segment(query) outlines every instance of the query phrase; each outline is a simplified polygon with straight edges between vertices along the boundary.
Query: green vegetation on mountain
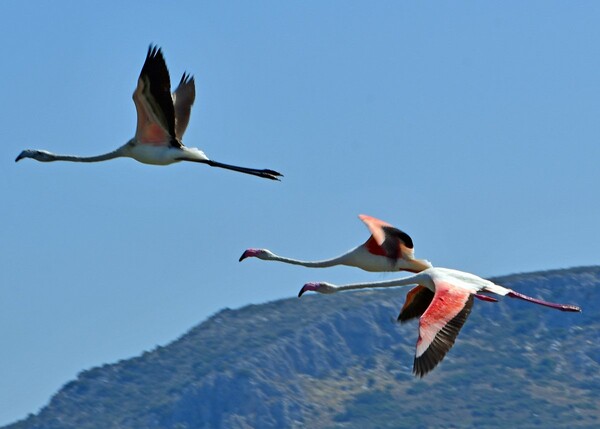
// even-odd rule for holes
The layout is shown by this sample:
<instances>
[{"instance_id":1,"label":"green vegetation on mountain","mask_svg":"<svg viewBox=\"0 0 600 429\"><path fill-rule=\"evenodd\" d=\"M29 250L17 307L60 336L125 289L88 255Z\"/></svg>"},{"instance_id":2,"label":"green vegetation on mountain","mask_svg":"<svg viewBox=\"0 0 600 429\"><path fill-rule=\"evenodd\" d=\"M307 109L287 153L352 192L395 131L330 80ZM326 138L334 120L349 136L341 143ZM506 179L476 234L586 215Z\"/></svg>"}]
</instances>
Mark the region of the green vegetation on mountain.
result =
<instances>
[{"instance_id":1,"label":"green vegetation on mountain","mask_svg":"<svg viewBox=\"0 0 600 429\"><path fill-rule=\"evenodd\" d=\"M437 428L600 428L600 266L508 276L494 279L498 283L546 300L582 305L583 314L563 313L505 297L500 303L477 302L453 349L434 371L421 380L411 374L418 322L401 325L394 322L408 288L343 293L335 295L312 295L220 312L175 341L135 358L81 372L77 380L67 383L39 413L4 429L160 428L165 429L220 428Z\"/></svg>"}]
</instances>

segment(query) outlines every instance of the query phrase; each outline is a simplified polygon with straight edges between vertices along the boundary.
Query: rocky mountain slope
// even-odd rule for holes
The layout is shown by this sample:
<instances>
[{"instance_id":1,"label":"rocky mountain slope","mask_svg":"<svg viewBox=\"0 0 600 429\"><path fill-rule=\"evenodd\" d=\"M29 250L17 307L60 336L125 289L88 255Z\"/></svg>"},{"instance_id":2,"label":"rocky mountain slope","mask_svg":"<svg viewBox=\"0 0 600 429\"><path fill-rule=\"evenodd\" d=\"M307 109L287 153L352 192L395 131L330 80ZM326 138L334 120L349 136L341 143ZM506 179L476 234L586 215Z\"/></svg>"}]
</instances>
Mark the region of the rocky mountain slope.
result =
<instances>
[{"instance_id":1,"label":"rocky mountain slope","mask_svg":"<svg viewBox=\"0 0 600 429\"><path fill-rule=\"evenodd\" d=\"M394 322L408 288L352 292L333 295L311 295L220 312L170 344L145 353L136 358L88 370L64 386L39 413L4 429L164 428L169 429L206 428L465 428L469 427L486 428L600 428L600 266L515 275L494 279L499 283L522 292L556 302L580 304L584 313L563 313L505 297L500 303L477 302L455 345L443 362L422 380L411 375L418 322L401 325Z\"/></svg>"}]
</instances>

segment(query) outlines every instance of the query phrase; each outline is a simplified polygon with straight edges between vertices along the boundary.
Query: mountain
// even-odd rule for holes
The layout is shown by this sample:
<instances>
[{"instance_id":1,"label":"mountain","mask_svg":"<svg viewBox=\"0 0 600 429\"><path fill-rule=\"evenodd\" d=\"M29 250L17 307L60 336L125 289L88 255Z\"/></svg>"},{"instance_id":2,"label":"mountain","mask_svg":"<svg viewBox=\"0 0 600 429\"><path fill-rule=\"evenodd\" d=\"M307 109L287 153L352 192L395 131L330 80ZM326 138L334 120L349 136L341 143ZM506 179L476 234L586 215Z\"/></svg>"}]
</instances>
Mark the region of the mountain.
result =
<instances>
[{"instance_id":1,"label":"mountain","mask_svg":"<svg viewBox=\"0 0 600 429\"><path fill-rule=\"evenodd\" d=\"M401 325L394 322L408 288L348 292L335 295L312 295L219 312L172 343L127 360L82 372L77 379L66 384L38 414L4 428L13 429L161 428L166 429L211 428L506 428L600 428L600 266L513 275L494 279L498 283L530 295L556 302L579 304L583 313L564 313L506 297L498 303L477 301L453 349L442 363L422 380L411 374L418 322Z\"/></svg>"}]
</instances>

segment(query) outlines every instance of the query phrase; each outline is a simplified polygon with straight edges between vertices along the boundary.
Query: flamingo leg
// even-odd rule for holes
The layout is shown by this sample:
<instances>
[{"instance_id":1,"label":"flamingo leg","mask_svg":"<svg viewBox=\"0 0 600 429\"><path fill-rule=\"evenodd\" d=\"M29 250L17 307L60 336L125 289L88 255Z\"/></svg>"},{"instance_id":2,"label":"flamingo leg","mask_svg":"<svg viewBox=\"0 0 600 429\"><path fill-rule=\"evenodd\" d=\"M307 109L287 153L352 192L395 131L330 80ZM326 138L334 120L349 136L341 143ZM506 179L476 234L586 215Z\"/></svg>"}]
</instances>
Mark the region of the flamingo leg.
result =
<instances>
[{"instance_id":1,"label":"flamingo leg","mask_svg":"<svg viewBox=\"0 0 600 429\"><path fill-rule=\"evenodd\" d=\"M560 310L561 311L577 312L581 312L581 308L577 306L552 303L534 298L514 291L510 291L507 296L520 299L531 302L541 305Z\"/></svg>"},{"instance_id":2,"label":"flamingo leg","mask_svg":"<svg viewBox=\"0 0 600 429\"><path fill-rule=\"evenodd\" d=\"M474 294L475 297L481 300L491 302L498 302L498 300L497 299L486 295L478 294Z\"/></svg>"},{"instance_id":3,"label":"flamingo leg","mask_svg":"<svg viewBox=\"0 0 600 429\"><path fill-rule=\"evenodd\" d=\"M192 159L183 157L176 160L188 161L201 163L206 164L212 167L216 167L226 169L243 173L256 176L273 180L280 181L279 177L283 177L282 174L276 171L268 169L256 169L238 166L222 163L216 161L210 160L206 160Z\"/></svg>"}]
</instances>

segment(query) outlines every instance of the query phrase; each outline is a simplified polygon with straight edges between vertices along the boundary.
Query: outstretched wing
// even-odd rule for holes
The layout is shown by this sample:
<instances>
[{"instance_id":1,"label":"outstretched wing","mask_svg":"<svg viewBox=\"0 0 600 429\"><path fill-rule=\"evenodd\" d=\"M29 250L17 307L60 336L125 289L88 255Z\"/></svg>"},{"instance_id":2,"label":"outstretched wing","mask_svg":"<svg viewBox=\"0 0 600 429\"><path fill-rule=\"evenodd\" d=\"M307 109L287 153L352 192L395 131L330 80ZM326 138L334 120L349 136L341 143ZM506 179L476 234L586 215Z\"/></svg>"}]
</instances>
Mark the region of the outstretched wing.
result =
<instances>
[{"instance_id":1,"label":"outstretched wing","mask_svg":"<svg viewBox=\"0 0 600 429\"><path fill-rule=\"evenodd\" d=\"M437 281L435 294L430 305L420 319L419 326L419 337L417 342L413 370L415 375L422 377L439 364L453 345L460 330L464 324L471 310L474 298L467 290L457 288L450 283Z\"/></svg>"},{"instance_id":2,"label":"outstretched wing","mask_svg":"<svg viewBox=\"0 0 600 429\"><path fill-rule=\"evenodd\" d=\"M175 125L175 116L172 96L170 90L170 77L161 49L151 45L139 77L137 86L133 94L133 98L137 113L137 127L135 136L138 143L158 146L167 145L179 147L182 145L176 140Z\"/></svg>"},{"instance_id":3,"label":"outstretched wing","mask_svg":"<svg viewBox=\"0 0 600 429\"><path fill-rule=\"evenodd\" d=\"M403 258L414 259L413 241L410 236L404 232L383 221L367 215L359 215L359 217L367 226L372 235L365 244L367 248L371 253L397 260Z\"/></svg>"},{"instance_id":4,"label":"outstretched wing","mask_svg":"<svg viewBox=\"0 0 600 429\"><path fill-rule=\"evenodd\" d=\"M195 84L194 77L186 73L184 73L178 86L172 96L174 105L175 123L175 134L178 139L181 140L188 125L192 106L195 100Z\"/></svg>"}]
</instances>

